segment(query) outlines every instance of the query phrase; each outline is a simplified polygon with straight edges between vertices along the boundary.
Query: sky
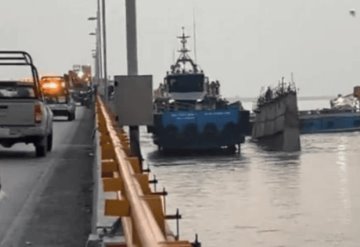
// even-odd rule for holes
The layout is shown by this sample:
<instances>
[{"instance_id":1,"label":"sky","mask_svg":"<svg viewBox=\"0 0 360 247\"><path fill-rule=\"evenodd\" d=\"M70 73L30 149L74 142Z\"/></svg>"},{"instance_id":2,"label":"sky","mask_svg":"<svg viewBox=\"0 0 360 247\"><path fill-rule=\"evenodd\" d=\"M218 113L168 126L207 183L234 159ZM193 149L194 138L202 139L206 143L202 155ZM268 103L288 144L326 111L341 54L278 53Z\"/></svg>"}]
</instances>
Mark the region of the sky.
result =
<instances>
[{"instance_id":1,"label":"sky","mask_svg":"<svg viewBox=\"0 0 360 247\"><path fill-rule=\"evenodd\" d=\"M160 83L174 60L174 54L181 44L175 37L181 34L181 27L184 26L187 33L192 36L189 42L189 48L194 51L194 23L196 23L196 61L211 80L219 80L221 84L221 94L226 97L253 97L258 95L262 86L276 85L283 75L288 81L292 72L301 96L332 95L351 93L354 85L360 85L360 11L356 17L349 16L349 9L360 9L360 2L353 0L227 0L222 1L206 0L137 0L138 56L140 74L152 74L154 88ZM21 49L31 53L41 74L57 73L62 74L71 68L73 64L93 64L91 50L95 48L95 37L88 34L95 30L95 22L89 22L86 18L96 15L96 0L0 0L1 21L0 26L0 49ZM108 75L123 75L127 73L126 64L125 0L107 0L107 29Z\"/></svg>"}]
</instances>

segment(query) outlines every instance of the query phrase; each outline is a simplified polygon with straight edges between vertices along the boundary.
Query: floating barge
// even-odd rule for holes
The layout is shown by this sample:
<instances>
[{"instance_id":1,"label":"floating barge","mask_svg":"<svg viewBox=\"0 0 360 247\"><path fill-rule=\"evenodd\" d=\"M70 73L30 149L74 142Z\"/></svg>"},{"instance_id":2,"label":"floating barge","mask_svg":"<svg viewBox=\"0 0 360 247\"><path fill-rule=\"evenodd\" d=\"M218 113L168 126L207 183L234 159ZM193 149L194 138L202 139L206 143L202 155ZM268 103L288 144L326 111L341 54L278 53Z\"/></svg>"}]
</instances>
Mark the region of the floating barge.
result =
<instances>
[{"instance_id":1,"label":"floating barge","mask_svg":"<svg viewBox=\"0 0 360 247\"><path fill-rule=\"evenodd\" d=\"M256 107L254 111L255 115L253 120L252 133L252 139L270 150L285 151L299 151L301 147L300 142L300 136L297 100L297 91L294 83L286 83L282 80L278 87L273 89L269 87L265 93L261 94L257 101Z\"/></svg>"},{"instance_id":2,"label":"floating barge","mask_svg":"<svg viewBox=\"0 0 360 247\"><path fill-rule=\"evenodd\" d=\"M300 130L302 134L317 133L349 132L354 131L360 131L360 105L359 101L360 97L360 87L354 87L354 92L345 96L340 95L339 94L337 98L330 100L330 108L328 108L317 110L305 111L301 111L299 116L300 120Z\"/></svg>"}]
</instances>

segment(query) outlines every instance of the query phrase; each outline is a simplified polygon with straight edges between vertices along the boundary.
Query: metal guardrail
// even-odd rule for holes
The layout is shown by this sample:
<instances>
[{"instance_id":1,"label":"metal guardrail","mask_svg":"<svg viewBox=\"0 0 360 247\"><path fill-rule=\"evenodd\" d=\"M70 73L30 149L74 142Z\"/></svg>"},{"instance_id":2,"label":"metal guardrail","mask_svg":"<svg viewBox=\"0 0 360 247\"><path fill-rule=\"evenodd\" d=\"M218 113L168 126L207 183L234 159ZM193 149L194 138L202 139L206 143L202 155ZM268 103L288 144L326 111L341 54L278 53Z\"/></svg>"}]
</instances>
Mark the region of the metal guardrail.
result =
<instances>
[{"instance_id":1,"label":"metal guardrail","mask_svg":"<svg viewBox=\"0 0 360 247\"><path fill-rule=\"evenodd\" d=\"M150 188L149 171L143 171L138 158L131 156L130 151L129 140L124 130L118 127L116 122L112 115L108 112L106 106L98 96L96 107L96 120L99 142L101 168L100 168L103 192L112 192L116 194L115 198L107 199L106 197L104 204L98 202L98 205L104 205L104 212L105 216L114 216L121 220L122 229L124 234L125 242L112 242L111 245L103 242L101 246L124 246L165 247L169 246L174 247L190 247L194 245L187 241L179 241L175 235L169 229L166 219L179 218L179 214L172 216L166 216L164 210L162 196L166 196L166 191L160 192L152 192Z\"/></svg>"}]
</instances>

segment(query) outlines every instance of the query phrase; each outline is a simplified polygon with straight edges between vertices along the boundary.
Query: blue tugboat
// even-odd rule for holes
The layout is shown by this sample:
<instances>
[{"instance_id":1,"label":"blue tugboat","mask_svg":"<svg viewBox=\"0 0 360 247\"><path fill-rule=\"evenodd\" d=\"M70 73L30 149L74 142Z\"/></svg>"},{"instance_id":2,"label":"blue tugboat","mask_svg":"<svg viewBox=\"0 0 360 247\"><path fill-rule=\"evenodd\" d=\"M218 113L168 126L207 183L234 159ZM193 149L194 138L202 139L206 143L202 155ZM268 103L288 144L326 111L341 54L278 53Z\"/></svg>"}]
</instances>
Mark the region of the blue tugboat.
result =
<instances>
[{"instance_id":1,"label":"blue tugboat","mask_svg":"<svg viewBox=\"0 0 360 247\"><path fill-rule=\"evenodd\" d=\"M194 151L221 150L225 150L235 152L237 147L240 151L240 144L244 142L246 133L249 127L249 111L244 110L240 101L231 104L225 99L220 96L220 83L216 81L209 82L208 78L195 62L189 56L189 51L186 46L188 37L183 33L179 38L183 47L179 50L180 56L165 77L164 81L154 93L154 125L149 128L149 131L153 133L153 139L159 150L166 151L179 151L190 150Z\"/></svg>"},{"instance_id":2,"label":"blue tugboat","mask_svg":"<svg viewBox=\"0 0 360 247\"><path fill-rule=\"evenodd\" d=\"M322 133L341 132L360 131L360 106L359 102L360 94L360 87L354 87L354 93L344 96L338 95L338 97L334 99L330 100L330 108L318 110L305 111L301 111L299 116L300 120L300 130L302 134L311 133Z\"/></svg>"}]
</instances>

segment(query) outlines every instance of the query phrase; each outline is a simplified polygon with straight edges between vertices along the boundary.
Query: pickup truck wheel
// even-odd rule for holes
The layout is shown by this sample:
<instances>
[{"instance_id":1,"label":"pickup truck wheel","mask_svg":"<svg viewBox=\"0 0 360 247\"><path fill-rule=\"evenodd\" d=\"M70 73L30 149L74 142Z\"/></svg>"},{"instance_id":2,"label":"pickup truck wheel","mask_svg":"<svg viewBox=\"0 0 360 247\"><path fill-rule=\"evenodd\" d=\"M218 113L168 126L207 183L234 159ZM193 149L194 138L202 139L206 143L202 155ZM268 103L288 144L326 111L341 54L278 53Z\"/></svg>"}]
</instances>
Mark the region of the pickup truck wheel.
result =
<instances>
[{"instance_id":1,"label":"pickup truck wheel","mask_svg":"<svg viewBox=\"0 0 360 247\"><path fill-rule=\"evenodd\" d=\"M75 114L73 113L68 113L68 121L72 121L75 120Z\"/></svg>"},{"instance_id":2,"label":"pickup truck wheel","mask_svg":"<svg viewBox=\"0 0 360 247\"><path fill-rule=\"evenodd\" d=\"M53 143L53 136L52 132L49 136L48 134L47 141L47 151L49 151L49 153L52 149Z\"/></svg>"},{"instance_id":3,"label":"pickup truck wheel","mask_svg":"<svg viewBox=\"0 0 360 247\"><path fill-rule=\"evenodd\" d=\"M47 148L48 141L47 143L47 138L42 138L42 140L36 143L35 144L36 157L45 157L47 152L48 146Z\"/></svg>"}]
</instances>

